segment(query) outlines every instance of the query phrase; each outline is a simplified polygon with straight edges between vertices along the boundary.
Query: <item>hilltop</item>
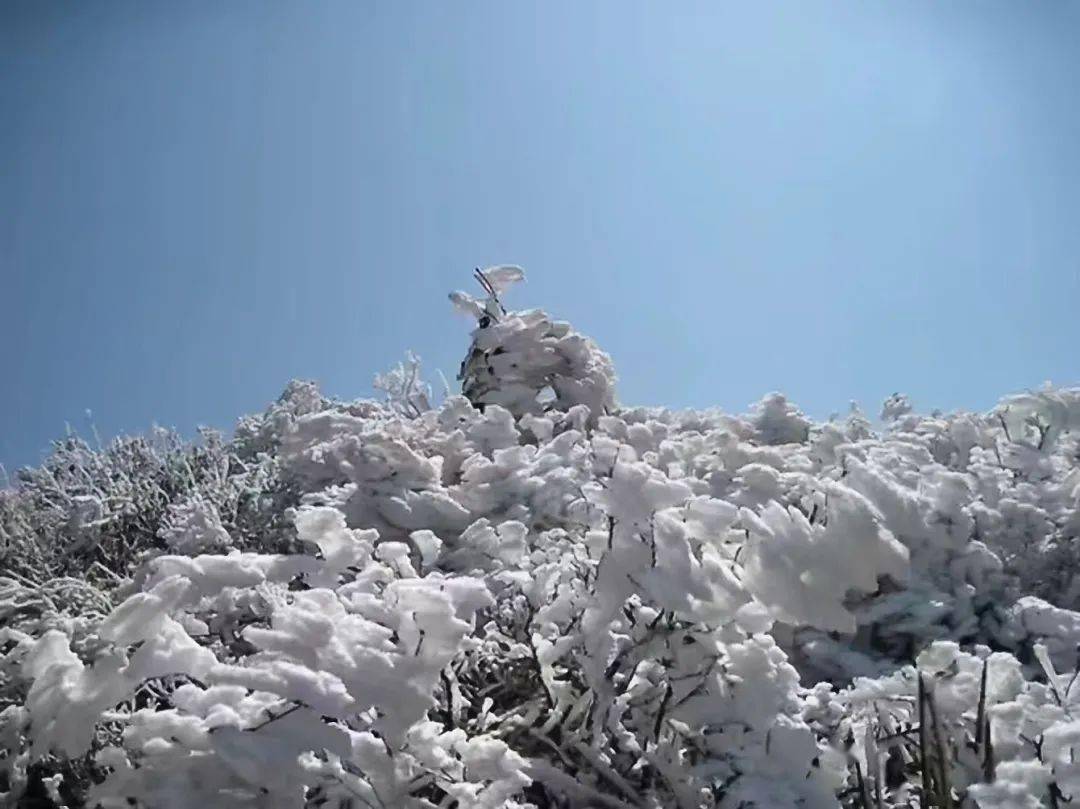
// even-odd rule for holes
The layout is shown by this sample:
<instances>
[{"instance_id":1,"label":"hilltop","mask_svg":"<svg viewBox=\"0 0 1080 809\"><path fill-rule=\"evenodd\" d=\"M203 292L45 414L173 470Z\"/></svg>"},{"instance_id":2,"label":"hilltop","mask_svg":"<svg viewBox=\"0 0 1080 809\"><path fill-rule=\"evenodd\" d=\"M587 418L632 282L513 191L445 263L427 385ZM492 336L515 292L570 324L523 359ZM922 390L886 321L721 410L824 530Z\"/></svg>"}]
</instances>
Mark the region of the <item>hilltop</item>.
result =
<instances>
[{"instance_id":1,"label":"hilltop","mask_svg":"<svg viewBox=\"0 0 1080 809\"><path fill-rule=\"evenodd\" d=\"M991 412L919 415L899 393L883 404L880 427L856 409L842 419L814 423L780 393L768 394L746 414L633 407L618 402L614 363L595 342L540 310L507 311L502 299L521 271L504 266L478 274L485 294L452 296L477 322L461 368L462 393L435 403L415 357L376 381L384 401L331 400L310 382L293 382L264 413L242 419L230 438L208 432L191 444L167 432L124 438L98 450L71 436L0 498L0 804L23 807L614 807L1061 807L1080 792L1077 656L1080 636L1080 390L1050 388L1006 397Z\"/></svg>"}]
</instances>

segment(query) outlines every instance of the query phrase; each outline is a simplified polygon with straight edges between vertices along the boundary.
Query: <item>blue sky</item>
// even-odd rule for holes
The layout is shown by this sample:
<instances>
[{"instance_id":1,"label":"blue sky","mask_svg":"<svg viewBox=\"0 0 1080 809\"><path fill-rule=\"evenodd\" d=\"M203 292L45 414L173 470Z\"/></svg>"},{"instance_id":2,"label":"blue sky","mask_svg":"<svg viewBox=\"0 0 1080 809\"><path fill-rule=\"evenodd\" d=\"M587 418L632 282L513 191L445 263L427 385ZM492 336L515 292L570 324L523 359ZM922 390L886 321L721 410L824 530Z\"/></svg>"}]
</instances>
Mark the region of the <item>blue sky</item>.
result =
<instances>
[{"instance_id":1,"label":"blue sky","mask_svg":"<svg viewBox=\"0 0 1080 809\"><path fill-rule=\"evenodd\" d=\"M1080 4L979 1L943 3L488 3L7 2L0 6L0 457L9 468L39 460L50 439L93 421L105 436L161 424L190 433L198 423L224 428L275 398L291 377L313 378L335 396L369 395L371 378L412 349L453 380L470 325L453 314L445 293L470 286L473 265L519 262L530 275L506 303L546 309L592 335L615 358L623 403L744 409L767 391L782 390L817 418L859 399L872 414L887 393L906 390L921 409L988 409L1002 394L1040 384L1080 382Z\"/></svg>"}]
</instances>

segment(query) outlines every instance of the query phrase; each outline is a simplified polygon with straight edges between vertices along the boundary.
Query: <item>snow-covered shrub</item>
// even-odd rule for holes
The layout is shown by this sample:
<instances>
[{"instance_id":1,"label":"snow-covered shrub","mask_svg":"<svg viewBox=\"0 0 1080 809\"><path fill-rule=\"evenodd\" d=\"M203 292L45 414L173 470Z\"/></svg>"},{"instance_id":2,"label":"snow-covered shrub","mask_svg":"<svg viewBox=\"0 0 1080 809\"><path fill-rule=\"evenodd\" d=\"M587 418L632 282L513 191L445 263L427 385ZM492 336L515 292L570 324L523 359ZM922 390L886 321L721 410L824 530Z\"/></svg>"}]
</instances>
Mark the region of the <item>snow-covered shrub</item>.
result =
<instances>
[{"instance_id":1,"label":"snow-covered shrub","mask_svg":"<svg viewBox=\"0 0 1080 809\"><path fill-rule=\"evenodd\" d=\"M387 403L392 409L404 416L417 416L430 409L432 396L430 386L421 380L420 358L409 351L406 360L385 374L376 375L373 386L385 394Z\"/></svg>"},{"instance_id":2,"label":"snow-covered shrub","mask_svg":"<svg viewBox=\"0 0 1080 809\"><path fill-rule=\"evenodd\" d=\"M779 393L774 392L762 399L755 407L753 423L759 443L765 445L779 445L791 443L804 443L809 438L810 423L796 407L787 401L786 397Z\"/></svg>"},{"instance_id":3,"label":"snow-covered shrub","mask_svg":"<svg viewBox=\"0 0 1080 809\"><path fill-rule=\"evenodd\" d=\"M380 380L387 402L332 400L310 383L293 383L265 413L244 419L228 442L212 434L189 446L170 434L119 441L98 451L72 438L0 497L0 805L136 807L649 807L1061 807L1080 794L1077 653L1080 642L1080 390L1049 389L1010 398L989 414L917 415L899 394L882 409L888 428L879 432L857 408L846 420L815 424L777 393L743 416L618 406L610 359L586 338L541 312L506 312L499 298L521 271L503 267L481 272L486 299L454 298L479 321L462 371L463 393L432 407L411 364Z\"/></svg>"},{"instance_id":4,"label":"snow-covered shrub","mask_svg":"<svg viewBox=\"0 0 1080 809\"><path fill-rule=\"evenodd\" d=\"M577 332L568 323L551 320L543 311L507 312L497 297L505 288L524 277L518 267L500 266L475 273L489 295L483 304L460 292L454 293L451 298L460 309L478 318L478 325L472 334L472 343L459 372L464 394L475 406L500 405L516 417L541 413L550 408L566 411L578 405L585 405L593 420L613 409L615 373L610 358L589 338Z\"/></svg>"},{"instance_id":5,"label":"snow-covered shrub","mask_svg":"<svg viewBox=\"0 0 1080 809\"><path fill-rule=\"evenodd\" d=\"M883 422L891 422L896 420L912 411L911 403L906 395L898 393L894 393L888 398L883 403L880 416Z\"/></svg>"}]
</instances>

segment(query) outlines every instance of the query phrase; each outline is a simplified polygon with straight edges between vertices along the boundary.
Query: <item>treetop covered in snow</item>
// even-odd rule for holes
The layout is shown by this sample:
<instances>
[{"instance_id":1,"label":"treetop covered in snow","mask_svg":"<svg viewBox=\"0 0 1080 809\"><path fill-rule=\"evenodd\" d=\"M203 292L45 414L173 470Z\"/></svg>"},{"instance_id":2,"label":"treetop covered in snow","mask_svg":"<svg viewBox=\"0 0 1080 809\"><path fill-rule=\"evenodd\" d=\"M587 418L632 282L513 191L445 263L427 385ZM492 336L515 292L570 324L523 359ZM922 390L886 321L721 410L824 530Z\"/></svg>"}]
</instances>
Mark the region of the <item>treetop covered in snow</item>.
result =
<instances>
[{"instance_id":1,"label":"treetop covered in snow","mask_svg":"<svg viewBox=\"0 0 1080 809\"><path fill-rule=\"evenodd\" d=\"M461 369L462 392L435 404L414 357L376 380L386 401L337 401L298 381L262 414L241 420L231 440L209 433L190 445L167 433L121 439L97 452L73 437L0 497L0 794L6 805L189 807L732 807L1061 806L1080 791L1080 688L1075 687L1080 625L1080 390L1050 388L1006 398L989 414L918 415L900 394L884 402L880 430L854 409L847 419L815 424L781 394L768 394L745 415L630 407L617 403L613 362L593 341L539 310L509 311L501 300L522 270L505 266L477 272L484 297L450 296L477 323Z\"/></svg>"}]
</instances>

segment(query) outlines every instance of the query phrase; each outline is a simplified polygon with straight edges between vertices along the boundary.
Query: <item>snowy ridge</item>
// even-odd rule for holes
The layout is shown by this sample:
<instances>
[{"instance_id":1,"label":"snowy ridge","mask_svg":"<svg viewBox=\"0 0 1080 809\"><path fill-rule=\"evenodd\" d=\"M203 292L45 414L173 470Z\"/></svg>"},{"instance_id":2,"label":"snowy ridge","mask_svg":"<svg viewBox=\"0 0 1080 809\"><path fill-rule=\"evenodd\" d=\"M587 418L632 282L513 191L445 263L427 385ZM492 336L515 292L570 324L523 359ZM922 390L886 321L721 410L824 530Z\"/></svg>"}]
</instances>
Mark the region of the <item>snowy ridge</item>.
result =
<instances>
[{"instance_id":1,"label":"snowy ridge","mask_svg":"<svg viewBox=\"0 0 1080 809\"><path fill-rule=\"evenodd\" d=\"M1080 687L1075 687L1080 626L1080 390L1047 389L1008 398L989 414L916 415L901 395L885 402L881 432L856 410L846 420L813 424L779 393L765 397L747 416L620 407L611 360L592 341L540 311L506 312L499 299L520 271L499 267L481 299L454 298L479 321L462 367L463 393L433 407L415 358L379 380L387 402L329 400L308 383L294 383L264 414L243 420L230 442L211 435L192 447L169 438L125 439L96 453L72 438L0 500L0 805L126 807L672 807L1060 807L1080 791Z\"/></svg>"}]
</instances>

